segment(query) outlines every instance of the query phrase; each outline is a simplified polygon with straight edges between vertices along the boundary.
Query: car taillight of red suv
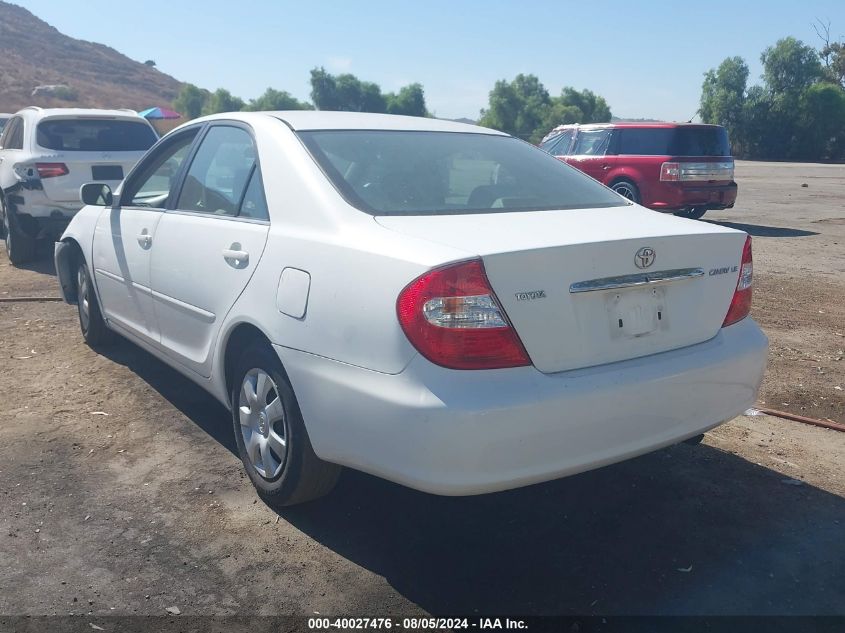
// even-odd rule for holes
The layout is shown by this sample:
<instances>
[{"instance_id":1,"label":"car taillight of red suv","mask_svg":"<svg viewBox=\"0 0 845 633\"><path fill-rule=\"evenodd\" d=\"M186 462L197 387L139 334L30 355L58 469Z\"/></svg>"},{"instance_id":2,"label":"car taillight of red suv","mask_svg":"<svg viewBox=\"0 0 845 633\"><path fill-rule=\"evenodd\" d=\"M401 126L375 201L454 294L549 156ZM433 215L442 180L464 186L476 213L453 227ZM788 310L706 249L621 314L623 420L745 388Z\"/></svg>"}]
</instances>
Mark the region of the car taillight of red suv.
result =
<instances>
[{"instance_id":1,"label":"car taillight of red suv","mask_svg":"<svg viewBox=\"0 0 845 633\"><path fill-rule=\"evenodd\" d=\"M734 180L734 163L726 131L722 126L695 124L656 123L617 123L559 126L543 139L540 147L610 187L626 198L649 208L695 219L702 217L707 210L733 208L737 194L737 186Z\"/></svg>"}]
</instances>

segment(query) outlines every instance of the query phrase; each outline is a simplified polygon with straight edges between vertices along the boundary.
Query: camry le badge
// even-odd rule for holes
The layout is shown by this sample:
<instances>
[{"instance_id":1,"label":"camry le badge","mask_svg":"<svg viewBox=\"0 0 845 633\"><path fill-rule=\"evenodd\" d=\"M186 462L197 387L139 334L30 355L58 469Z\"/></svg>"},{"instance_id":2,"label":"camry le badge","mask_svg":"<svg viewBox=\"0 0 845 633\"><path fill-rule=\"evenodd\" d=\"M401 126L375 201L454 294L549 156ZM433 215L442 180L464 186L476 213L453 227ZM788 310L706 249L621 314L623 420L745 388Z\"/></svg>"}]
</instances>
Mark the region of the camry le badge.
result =
<instances>
[{"instance_id":1,"label":"camry le badge","mask_svg":"<svg viewBox=\"0 0 845 633\"><path fill-rule=\"evenodd\" d=\"M656 258L656 254L654 249L650 247L642 247L635 253L635 264L638 268L643 269L650 267L654 262Z\"/></svg>"}]
</instances>

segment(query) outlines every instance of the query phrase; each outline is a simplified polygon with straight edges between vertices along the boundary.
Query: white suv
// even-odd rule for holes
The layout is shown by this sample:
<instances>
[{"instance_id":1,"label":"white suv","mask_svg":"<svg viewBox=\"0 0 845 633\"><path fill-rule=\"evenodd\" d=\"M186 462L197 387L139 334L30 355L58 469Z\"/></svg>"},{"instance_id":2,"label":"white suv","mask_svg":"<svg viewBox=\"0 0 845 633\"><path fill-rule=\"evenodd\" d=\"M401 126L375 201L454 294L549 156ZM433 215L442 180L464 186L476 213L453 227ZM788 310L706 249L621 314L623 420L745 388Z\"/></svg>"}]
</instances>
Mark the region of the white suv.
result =
<instances>
[{"instance_id":1,"label":"white suv","mask_svg":"<svg viewBox=\"0 0 845 633\"><path fill-rule=\"evenodd\" d=\"M58 237L82 205L79 195L80 186L91 181L102 182L116 188L124 176L157 140L157 133L147 120L130 110L64 109L45 109L29 107L14 114L6 124L0 137L0 231L5 239L7 254L13 264L21 264L35 257L36 240L43 237Z\"/></svg>"}]
</instances>

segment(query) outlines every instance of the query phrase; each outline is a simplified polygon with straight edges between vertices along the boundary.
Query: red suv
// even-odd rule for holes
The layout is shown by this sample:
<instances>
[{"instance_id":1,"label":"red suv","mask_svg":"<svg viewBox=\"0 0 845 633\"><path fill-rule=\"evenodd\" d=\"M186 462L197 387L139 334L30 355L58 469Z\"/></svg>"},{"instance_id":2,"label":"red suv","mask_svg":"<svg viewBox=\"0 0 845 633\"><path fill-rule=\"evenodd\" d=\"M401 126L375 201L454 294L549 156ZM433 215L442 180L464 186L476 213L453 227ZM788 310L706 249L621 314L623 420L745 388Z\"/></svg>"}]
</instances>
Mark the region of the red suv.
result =
<instances>
[{"instance_id":1,"label":"red suv","mask_svg":"<svg viewBox=\"0 0 845 633\"><path fill-rule=\"evenodd\" d=\"M723 127L714 125L663 123L617 123L613 124L563 125L554 129L541 142L540 147L556 157L576 167L631 200L649 208L695 219L702 217L707 210L732 208L737 195L737 185L734 181L734 163L726 131Z\"/></svg>"}]
</instances>

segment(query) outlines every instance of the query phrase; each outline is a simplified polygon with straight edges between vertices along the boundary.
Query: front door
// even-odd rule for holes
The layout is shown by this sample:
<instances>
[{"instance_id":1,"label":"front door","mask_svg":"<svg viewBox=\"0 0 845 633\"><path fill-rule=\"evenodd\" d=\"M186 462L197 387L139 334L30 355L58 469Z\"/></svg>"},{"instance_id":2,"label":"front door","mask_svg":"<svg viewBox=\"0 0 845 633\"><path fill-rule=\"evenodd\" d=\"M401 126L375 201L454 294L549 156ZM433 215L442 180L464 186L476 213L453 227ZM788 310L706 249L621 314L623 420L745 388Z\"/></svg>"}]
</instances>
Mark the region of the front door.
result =
<instances>
[{"instance_id":1,"label":"front door","mask_svg":"<svg viewBox=\"0 0 845 633\"><path fill-rule=\"evenodd\" d=\"M262 254L269 229L269 221L254 141L249 130L243 126L222 122L209 127L192 159L174 207L164 213L156 232L156 246L152 259L151 277L154 307L164 352L186 367L205 377L210 376L214 345L224 318L247 284Z\"/></svg>"},{"instance_id":2,"label":"front door","mask_svg":"<svg viewBox=\"0 0 845 633\"><path fill-rule=\"evenodd\" d=\"M151 343L158 343L158 330L154 313L150 283L150 269L151 255L156 247L155 240L156 231L182 163L188 155L199 128L181 134L163 143L144 158L126 181L117 206L107 210L99 216L93 242L93 260L94 274L104 315L109 322L125 329Z\"/></svg>"}]
</instances>

